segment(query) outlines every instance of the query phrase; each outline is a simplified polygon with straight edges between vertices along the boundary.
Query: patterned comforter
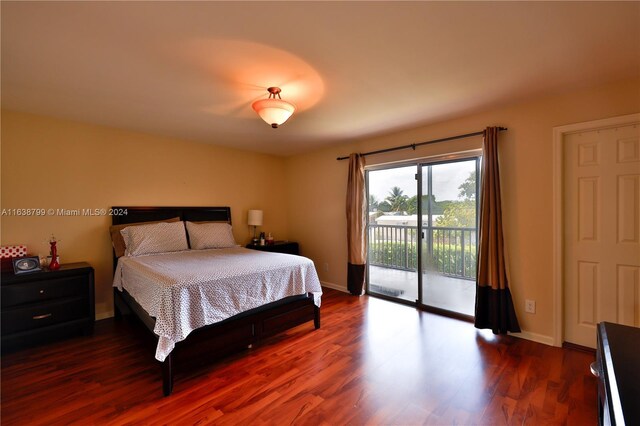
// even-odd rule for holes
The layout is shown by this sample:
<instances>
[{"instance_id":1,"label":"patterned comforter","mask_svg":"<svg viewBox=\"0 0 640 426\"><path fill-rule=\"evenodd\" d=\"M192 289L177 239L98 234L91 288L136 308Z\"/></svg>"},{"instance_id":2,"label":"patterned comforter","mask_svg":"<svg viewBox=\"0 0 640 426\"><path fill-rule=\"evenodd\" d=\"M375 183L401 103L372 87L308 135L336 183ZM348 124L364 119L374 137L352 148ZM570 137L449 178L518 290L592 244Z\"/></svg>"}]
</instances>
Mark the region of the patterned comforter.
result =
<instances>
[{"instance_id":1,"label":"patterned comforter","mask_svg":"<svg viewBox=\"0 0 640 426\"><path fill-rule=\"evenodd\" d=\"M184 340L192 330L227 319L242 312L291 296L312 293L315 305L320 307L322 291L313 262L305 257L238 248L193 250L134 257L122 257L118 260L113 285L119 289L126 289L149 314L156 319L154 331L159 337L155 358L163 362L178 342Z\"/></svg>"}]
</instances>

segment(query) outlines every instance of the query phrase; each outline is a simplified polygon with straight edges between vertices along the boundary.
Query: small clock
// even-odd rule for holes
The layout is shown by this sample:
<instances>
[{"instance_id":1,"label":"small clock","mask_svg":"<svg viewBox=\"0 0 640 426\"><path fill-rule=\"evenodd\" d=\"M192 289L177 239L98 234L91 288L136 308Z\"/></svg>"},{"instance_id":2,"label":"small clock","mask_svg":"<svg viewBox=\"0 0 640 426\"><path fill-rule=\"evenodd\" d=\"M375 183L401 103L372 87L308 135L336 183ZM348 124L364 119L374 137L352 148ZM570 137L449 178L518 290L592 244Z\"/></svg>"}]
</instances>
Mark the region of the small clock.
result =
<instances>
[{"instance_id":1,"label":"small clock","mask_svg":"<svg viewBox=\"0 0 640 426\"><path fill-rule=\"evenodd\" d=\"M25 257L15 258L12 260L14 272L16 275L21 274L41 271L41 269L39 257L35 256L31 257Z\"/></svg>"}]
</instances>

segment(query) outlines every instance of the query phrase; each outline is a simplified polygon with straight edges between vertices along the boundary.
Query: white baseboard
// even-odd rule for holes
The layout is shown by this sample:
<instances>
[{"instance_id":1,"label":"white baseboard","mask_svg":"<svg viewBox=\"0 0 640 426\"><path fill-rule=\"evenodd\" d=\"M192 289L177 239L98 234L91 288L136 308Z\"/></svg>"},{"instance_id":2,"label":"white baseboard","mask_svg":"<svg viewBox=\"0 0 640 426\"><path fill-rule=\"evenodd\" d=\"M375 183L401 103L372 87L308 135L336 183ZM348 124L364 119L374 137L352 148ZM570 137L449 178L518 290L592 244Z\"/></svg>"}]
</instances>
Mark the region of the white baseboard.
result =
<instances>
[{"instance_id":1,"label":"white baseboard","mask_svg":"<svg viewBox=\"0 0 640 426\"><path fill-rule=\"evenodd\" d=\"M336 284L324 281L321 281L321 285L324 287L325 287L339 291L346 293L350 293L348 291L345 287L340 286Z\"/></svg>"},{"instance_id":2,"label":"white baseboard","mask_svg":"<svg viewBox=\"0 0 640 426\"><path fill-rule=\"evenodd\" d=\"M540 334L526 331L523 331L519 333L509 333L510 335L539 343L546 344L544 345L554 346L554 338L550 336Z\"/></svg>"}]
</instances>

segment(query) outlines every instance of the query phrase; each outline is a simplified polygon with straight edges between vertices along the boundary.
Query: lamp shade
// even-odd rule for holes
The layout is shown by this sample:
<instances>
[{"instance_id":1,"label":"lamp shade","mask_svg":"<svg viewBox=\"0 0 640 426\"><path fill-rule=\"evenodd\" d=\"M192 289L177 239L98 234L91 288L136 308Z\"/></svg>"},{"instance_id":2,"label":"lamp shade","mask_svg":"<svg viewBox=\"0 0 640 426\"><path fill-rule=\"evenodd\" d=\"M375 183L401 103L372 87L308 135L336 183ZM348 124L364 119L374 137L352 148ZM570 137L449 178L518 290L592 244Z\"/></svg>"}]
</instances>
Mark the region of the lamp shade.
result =
<instances>
[{"instance_id":1,"label":"lamp shade","mask_svg":"<svg viewBox=\"0 0 640 426\"><path fill-rule=\"evenodd\" d=\"M248 225L253 226L262 226L263 222L263 211L261 210L249 210L248 213Z\"/></svg>"},{"instance_id":2,"label":"lamp shade","mask_svg":"<svg viewBox=\"0 0 640 426\"><path fill-rule=\"evenodd\" d=\"M295 105L281 99L268 98L256 101L252 105L252 107L266 123L275 128L284 123L292 115L296 108Z\"/></svg>"}]
</instances>

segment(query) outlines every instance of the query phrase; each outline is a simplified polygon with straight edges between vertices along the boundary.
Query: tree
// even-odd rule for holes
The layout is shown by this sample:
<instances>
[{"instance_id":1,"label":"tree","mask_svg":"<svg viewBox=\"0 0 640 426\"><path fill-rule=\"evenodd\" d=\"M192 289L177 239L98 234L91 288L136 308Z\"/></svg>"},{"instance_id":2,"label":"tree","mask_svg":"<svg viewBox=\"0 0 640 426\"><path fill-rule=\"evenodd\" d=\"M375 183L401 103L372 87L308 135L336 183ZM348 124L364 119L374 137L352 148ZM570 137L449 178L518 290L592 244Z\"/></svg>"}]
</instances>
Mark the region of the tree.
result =
<instances>
[{"instance_id":1,"label":"tree","mask_svg":"<svg viewBox=\"0 0 640 426\"><path fill-rule=\"evenodd\" d=\"M369 195L369 211L374 211L378 210L379 204L379 202L374 195Z\"/></svg>"},{"instance_id":2,"label":"tree","mask_svg":"<svg viewBox=\"0 0 640 426\"><path fill-rule=\"evenodd\" d=\"M390 212L391 210L391 205L385 200L378 204L378 210L382 212Z\"/></svg>"},{"instance_id":3,"label":"tree","mask_svg":"<svg viewBox=\"0 0 640 426\"><path fill-rule=\"evenodd\" d=\"M443 209L442 216L436 219L435 225L440 227L469 228L475 228L476 224L476 173L474 170L463 183L459 187L459 195L464 200L456 201L451 201L441 202Z\"/></svg>"},{"instance_id":4,"label":"tree","mask_svg":"<svg viewBox=\"0 0 640 426\"><path fill-rule=\"evenodd\" d=\"M470 173L468 178L459 186L459 196L464 198L466 200L476 200L476 174L475 170Z\"/></svg>"},{"instance_id":5,"label":"tree","mask_svg":"<svg viewBox=\"0 0 640 426\"><path fill-rule=\"evenodd\" d=\"M461 201L451 201L444 210L444 214L435 220L435 226L441 227L464 228L475 228L476 224L476 205L475 200L465 200Z\"/></svg>"},{"instance_id":6,"label":"tree","mask_svg":"<svg viewBox=\"0 0 640 426\"><path fill-rule=\"evenodd\" d=\"M384 200L391 206L389 211L396 212L401 212L406 210L407 205L408 196L404 195L403 190L396 186L390 189L389 195Z\"/></svg>"}]
</instances>

